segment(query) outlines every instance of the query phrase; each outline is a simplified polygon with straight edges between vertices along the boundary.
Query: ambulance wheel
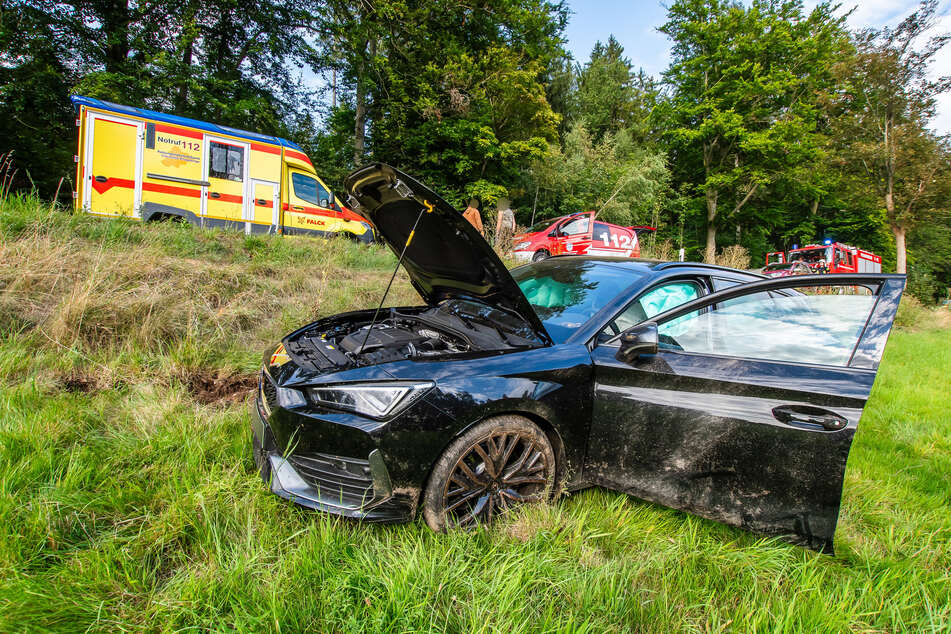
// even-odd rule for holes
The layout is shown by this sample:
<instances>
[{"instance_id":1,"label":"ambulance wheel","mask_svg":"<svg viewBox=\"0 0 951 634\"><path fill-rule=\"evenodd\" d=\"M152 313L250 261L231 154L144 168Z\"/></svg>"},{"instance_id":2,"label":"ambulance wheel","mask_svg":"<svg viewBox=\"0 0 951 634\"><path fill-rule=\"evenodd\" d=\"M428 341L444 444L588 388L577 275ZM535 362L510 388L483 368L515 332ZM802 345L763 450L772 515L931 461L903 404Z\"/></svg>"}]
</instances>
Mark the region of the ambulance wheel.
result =
<instances>
[{"instance_id":1,"label":"ambulance wheel","mask_svg":"<svg viewBox=\"0 0 951 634\"><path fill-rule=\"evenodd\" d=\"M547 258L550 257L550 253L546 250L539 250L533 255L532 260L534 262L538 262Z\"/></svg>"}]
</instances>

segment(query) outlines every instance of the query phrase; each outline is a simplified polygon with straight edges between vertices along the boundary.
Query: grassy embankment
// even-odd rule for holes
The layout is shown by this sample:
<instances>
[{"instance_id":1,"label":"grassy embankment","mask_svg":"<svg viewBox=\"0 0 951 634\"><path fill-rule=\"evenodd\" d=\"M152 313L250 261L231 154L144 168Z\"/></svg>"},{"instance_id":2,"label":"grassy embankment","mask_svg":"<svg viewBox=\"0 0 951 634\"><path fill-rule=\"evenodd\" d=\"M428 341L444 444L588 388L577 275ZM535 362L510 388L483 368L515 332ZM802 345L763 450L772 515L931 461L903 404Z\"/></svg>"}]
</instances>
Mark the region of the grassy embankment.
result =
<instances>
[{"instance_id":1,"label":"grassy embankment","mask_svg":"<svg viewBox=\"0 0 951 634\"><path fill-rule=\"evenodd\" d=\"M242 629L250 631L526 631L915 631L951 629L951 416L951 331L935 328L935 315L912 310L904 318L920 325L895 332L851 455L834 559L602 490L586 491L550 506L532 508L489 530L437 537L419 523L400 526L364 526L297 509L268 494L253 469L245 404L228 395L249 385L263 346L313 317L373 305L395 260L386 252L338 241L262 238L202 232L183 226L144 226L50 212L29 201L11 201L0 209L0 631L167 629ZM412 289L401 279L391 304L415 303Z\"/></svg>"}]
</instances>

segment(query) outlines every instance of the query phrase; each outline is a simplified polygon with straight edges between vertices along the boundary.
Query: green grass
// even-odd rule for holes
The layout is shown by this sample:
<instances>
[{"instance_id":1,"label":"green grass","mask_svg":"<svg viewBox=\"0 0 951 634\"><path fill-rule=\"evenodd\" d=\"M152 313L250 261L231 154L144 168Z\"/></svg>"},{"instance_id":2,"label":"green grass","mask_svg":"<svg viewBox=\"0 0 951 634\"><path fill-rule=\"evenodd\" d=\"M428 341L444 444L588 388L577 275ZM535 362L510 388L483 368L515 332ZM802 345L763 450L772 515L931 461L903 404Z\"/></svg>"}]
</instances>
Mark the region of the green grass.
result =
<instances>
[{"instance_id":1,"label":"green grass","mask_svg":"<svg viewBox=\"0 0 951 634\"><path fill-rule=\"evenodd\" d=\"M254 472L246 404L204 398L194 389L197 375L226 386L254 371L263 345L316 315L369 306L382 290L394 260L389 253L339 241L259 238L71 216L20 199L0 210L0 631L244 630L249 631L646 631L941 631L951 629L951 416L951 331L924 327L894 332L849 461L834 558L598 489L529 509L486 531L435 536L421 522L395 526L362 525L298 509L270 495ZM401 279L393 303L411 302L412 290Z\"/></svg>"}]
</instances>

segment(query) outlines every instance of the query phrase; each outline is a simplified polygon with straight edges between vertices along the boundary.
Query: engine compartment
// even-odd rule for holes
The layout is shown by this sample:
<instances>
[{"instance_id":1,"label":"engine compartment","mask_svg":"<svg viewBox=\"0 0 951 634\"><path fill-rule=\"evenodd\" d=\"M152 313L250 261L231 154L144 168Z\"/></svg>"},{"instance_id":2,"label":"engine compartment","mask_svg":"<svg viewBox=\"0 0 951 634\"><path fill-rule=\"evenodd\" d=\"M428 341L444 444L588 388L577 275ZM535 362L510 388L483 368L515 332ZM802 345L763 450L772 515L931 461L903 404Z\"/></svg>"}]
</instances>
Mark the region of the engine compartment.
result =
<instances>
[{"instance_id":1,"label":"engine compartment","mask_svg":"<svg viewBox=\"0 0 951 634\"><path fill-rule=\"evenodd\" d=\"M513 328L510 316L504 315L502 321L492 310L480 305L474 307L470 302L450 301L439 306L404 309L385 308L373 323L371 311L342 315L317 322L291 335L285 342L286 351L299 366L320 371L337 370L408 359L432 358L447 355L531 347L539 345L538 341L526 337L524 329Z\"/></svg>"}]
</instances>

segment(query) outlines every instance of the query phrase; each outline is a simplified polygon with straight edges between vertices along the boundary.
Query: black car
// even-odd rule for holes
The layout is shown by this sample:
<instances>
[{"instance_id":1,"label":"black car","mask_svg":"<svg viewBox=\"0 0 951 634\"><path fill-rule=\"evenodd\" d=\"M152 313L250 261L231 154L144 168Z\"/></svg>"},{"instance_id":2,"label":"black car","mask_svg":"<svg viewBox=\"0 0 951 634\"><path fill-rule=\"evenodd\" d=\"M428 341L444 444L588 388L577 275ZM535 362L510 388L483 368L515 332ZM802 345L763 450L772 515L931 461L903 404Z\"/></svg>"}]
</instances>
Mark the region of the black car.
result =
<instances>
[{"instance_id":1,"label":"black car","mask_svg":"<svg viewBox=\"0 0 951 634\"><path fill-rule=\"evenodd\" d=\"M711 265L560 256L508 271L486 242L454 209L416 180L386 165L372 165L352 173L346 182L352 208L366 216L401 260L425 306L353 312L323 319L293 332L266 354L252 420L255 458L273 493L304 506L369 521L411 520L419 509L434 530L485 523L515 504L549 498L556 492L600 485L729 524L783 537L814 549L831 550L848 450L871 388L904 284L903 275L798 276L773 279Z\"/></svg>"}]
</instances>

